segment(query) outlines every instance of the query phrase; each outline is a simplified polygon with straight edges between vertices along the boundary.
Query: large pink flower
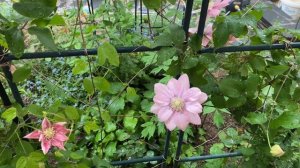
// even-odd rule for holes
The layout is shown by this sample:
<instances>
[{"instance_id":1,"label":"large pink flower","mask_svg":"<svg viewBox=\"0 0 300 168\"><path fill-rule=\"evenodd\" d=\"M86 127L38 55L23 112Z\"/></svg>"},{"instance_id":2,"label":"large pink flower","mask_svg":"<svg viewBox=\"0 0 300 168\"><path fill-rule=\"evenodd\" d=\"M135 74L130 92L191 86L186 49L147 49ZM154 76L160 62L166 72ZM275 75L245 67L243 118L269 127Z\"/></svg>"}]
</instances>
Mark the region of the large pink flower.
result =
<instances>
[{"instance_id":1,"label":"large pink flower","mask_svg":"<svg viewBox=\"0 0 300 168\"><path fill-rule=\"evenodd\" d=\"M200 116L199 115L202 111L202 105L207 99L207 95L198 88L194 87L190 88L189 78L186 74L182 74L178 80L174 79L174 78L169 81L166 85L159 83L155 84L154 87L155 95L153 99L155 104L151 107L151 111L156 114L161 122L164 122L168 130L172 131L177 127L184 131L187 127L189 123L197 125L201 124Z\"/></svg>"},{"instance_id":2,"label":"large pink flower","mask_svg":"<svg viewBox=\"0 0 300 168\"><path fill-rule=\"evenodd\" d=\"M64 142L68 140L68 137L65 135L70 132L69 130L65 128L65 122L62 122L54 123L53 126L47 118L44 118L42 122L42 130L36 130L31 133L30 133L23 138L34 139L39 139L39 140L41 143L41 147L44 154L48 153L48 152L51 147L51 146L55 146L59 148L60 149L65 150L64 146Z\"/></svg>"},{"instance_id":3,"label":"large pink flower","mask_svg":"<svg viewBox=\"0 0 300 168\"><path fill-rule=\"evenodd\" d=\"M214 17L218 16L221 12L222 8L226 7L231 1L232 0L218 0L214 2L213 5L208 8L208 11L207 16L210 17Z\"/></svg>"}]
</instances>

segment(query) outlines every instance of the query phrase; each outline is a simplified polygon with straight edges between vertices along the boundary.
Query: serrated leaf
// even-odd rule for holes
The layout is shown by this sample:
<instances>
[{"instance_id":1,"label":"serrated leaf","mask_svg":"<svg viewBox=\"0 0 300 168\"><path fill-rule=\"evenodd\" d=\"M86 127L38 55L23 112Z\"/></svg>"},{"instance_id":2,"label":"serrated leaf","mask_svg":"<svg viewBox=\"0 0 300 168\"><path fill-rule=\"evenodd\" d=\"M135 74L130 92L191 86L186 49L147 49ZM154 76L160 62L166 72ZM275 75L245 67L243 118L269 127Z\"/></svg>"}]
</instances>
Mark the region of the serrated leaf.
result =
<instances>
[{"instance_id":1,"label":"serrated leaf","mask_svg":"<svg viewBox=\"0 0 300 168\"><path fill-rule=\"evenodd\" d=\"M116 149L117 143L115 142L111 142L106 146L105 151L106 156L112 156L116 153Z\"/></svg>"},{"instance_id":2,"label":"serrated leaf","mask_svg":"<svg viewBox=\"0 0 300 168\"><path fill-rule=\"evenodd\" d=\"M91 95L94 94L94 90L92 82L90 78L86 78L83 80L83 84L84 88L87 92L87 93Z\"/></svg>"},{"instance_id":3,"label":"serrated leaf","mask_svg":"<svg viewBox=\"0 0 300 168\"><path fill-rule=\"evenodd\" d=\"M123 130L118 130L117 129L116 134L118 141L124 141L126 140L131 136Z\"/></svg>"},{"instance_id":4,"label":"serrated leaf","mask_svg":"<svg viewBox=\"0 0 300 168\"><path fill-rule=\"evenodd\" d=\"M282 127L287 129L291 129L300 128L300 115L298 113L294 112L284 112L282 115L275 119L276 120L271 121L270 126L271 128L275 128Z\"/></svg>"},{"instance_id":5,"label":"serrated leaf","mask_svg":"<svg viewBox=\"0 0 300 168\"><path fill-rule=\"evenodd\" d=\"M50 25L54 25L61 26L66 25L66 24L62 16L58 15L54 15L51 19L48 24Z\"/></svg>"},{"instance_id":6,"label":"serrated leaf","mask_svg":"<svg viewBox=\"0 0 300 168\"><path fill-rule=\"evenodd\" d=\"M45 28L37 27L30 27L28 30L28 32L32 35L36 35L39 41L47 48L51 50L57 50L57 48L54 41L51 31L49 29L44 27Z\"/></svg>"},{"instance_id":7,"label":"serrated leaf","mask_svg":"<svg viewBox=\"0 0 300 168\"><path fill-rule=\"evenodd\" d=\"M135 132L135 128L137 124L138 120L138 119L133 117L134 113L134 111L130 111L126 116L123 121L124 128L131 132Z\"/></svg>"},{"instance_id":8,"label":"serrated leaf","mask_svg":"<svg viewBox=\"0 0 300 168\"><path fill-rule=\"evenodd\" d=\"M227 78L224 79L220 82L219 87L222 93L223 92L226 96L234 98L240 97L243 91L243 87L241 82L235 79Z\"/></svg>"},{"instance_id":9,"label":"serrated leaf","mask_svg":"<svg viewBox=\"0 0 300 168\"><path fill-rule=\"evenodd\" d=\"M220 112L216 111L215 112L213 117L213 121L215 125L219 128L224 124L224 120L223 116Z\"/></svg>"},{"instance_id":10,"label":"serrated leaf","mask_svg":"<svg viewBox=\"0 0 300 168\"><path fill-rule=\"evenodd\" d=\"M83 74L87 72L88 72L89 68L88 63L86 61L79 59L77 61L76 59L75 65L72 70L72 72L74 75Z\"/></svg>"},{"instance_id":11,"label":"serrated leaf","mask_svg":"<svg viewBox=\"0 0 300 168\"><path fill-rule=\"evenodd\" d=\"M154 133L156 129L156 125L152 122L147 122L143 124L140 126L144 127L144 128L141 133L141 136L144 138L148 138L148 141L152 136L153 138Z\"/></svg>"},{"instance_id":12,"label":"serrated leaf","mask_svg":"<svg viewBox=\"0 0 300 168\"><path fill-rule=\"evenodd\" d=\"M109 106L109 110L111 113L115 113L120 110L123 110L125 106L125 103L124 98L121 97L119 98L114 97L110 100L113 101Z\"/></svg>"},{"instance_id":13,"label":"serrated leaf","mask_svg":"<svg viewBox=\"0 0 300 168\"><path fill-rule=\"evenodd\" d=\"M31 73L31 68L27 66L28 67L23 67L19 68L14 72L12 76L13 76L13 82L17 83L23 81L29 77Z\"/></svg>"},{"instance_id":14,"label":"serrated leaf","mask_svg":"<svg viewBox=\"0 0 300 168\"><path fill-rule=\"evenodd\" d=\"M2 118L6 120L7 123L10 123L17 115L17 109L13 107L10 108L4 111L1 115Z\"/></svg>"},{"instance_id":15,"label":"serrated leaf","mask_svg":"<svg viewBox=\"0 0 300 168\"><path fill-rule=\"evenodd\" d=\"M67 118L71 120L78 120L79 118L80 117L78 112L77 109L71 106L67 106L65 109L65 113Z\"/></svg>"},{"instance_id":16,"label":"serrated leaf","mask_svg":"<svg viewBox=\"0 0 300 168\"><path fill-rule=\"evenodd\" d=\"M253 56L255 57L251 58L250 62L251 66L254 70L263 71L265 70L266 64L264 58L260 56Z\"/></svg>"},{"instance_id":17,"label":"serrated leaf","mask_svg":"<svg viewBox=\"0 0 300 168\"><path fill-rule=\"evenodd\" d=\"M93 131L96 131L100 128L96 122L94 121L89 121L84 124L84 129L87 134L90 134L92 130Z\"/></svg>"},{"instance_id":18,"label":"serrated leaf","mask_svg":"<svg viewBox=\"0 0 300 168\"><path fill-rule=\"evenodd\" d=\"M267 123L267 117L265 113L256 113L252 112L248 114L247 117L244 117L245 120L249 123L253 125L258 124L260 125L265 123L266 121Z\"/></svg>"},{"instance_id":19,"label":"serrated leaf","mask_svg":"<svg viewBox=\"0 0 300 168\"><path fill-rule=\"evenodd\" d=\"M116 128L117 128L115 123L111 122L106 122L105 125L105 131L107 132L111 132L116 130Z\"/></svg>"},{"instance_id":20,"label":"serrated leaf","mask_svg":"<svg viewBox=\"0 0 300 168\"><path fill-rule=\"evenodd\" d=\"M17 27L13 27L4 32L6 41L11 52L14 55L18 58L20 58L22 55L24 51L25 47L24 40L24 36L22 31Z\"/></svg>"},{"instance_id":21,"label":"serrated leaf","mask_svg":"<svg viewBox=\"0 0 300 168\"><path fill-rule=\"evenodd\" d=\"M280 75L287 71L289 68L289 66L285 65L274 65L276 66L271 66L266 69L267 73L272 76Z\"/></svg>"},{"instance_id":22,"label":"serrated leaf","mask_svg":"<svg viewBox=\"0 0 300 168\"><path fill-rule=\"evenodd\" d=\"M85 155L83 151L77 151L75 152L71 152L70 157L75 160L79 160L83 158L84 158Z\"/></svg>"},{"instance_id":23,"label":"serrated leaf","mask_svg":"<svg viewBox=\"0 0 300 168\"><path fill-rule=\"evenodd\" d=\"M130 87L127 87L126 92L126 99L131 102L134 102L139 99L139 97L136 93L135 89Z\"/></svg>"},{"instance_id":24,"label":"serrated leaf","mask_svg":"<svg viewBox=\"0 0 300 168\"><path fill-rule=\"evenodd\" d=\"M214 45L216 48L223 47L221 46L225 45L229 38L230 33L228 24L225 21L225 17L217 17L216 21L213 26L214 29L213 34L213 39Z\"/></svg>"},{"instance_id":25,"label":"serrated leaf","mask_svg":"<svg viewBox=\"0 0 300 168\"><path fill-rule=\"evenodd\" d=\"M110 89L110 84L105 78L101 77L94 77L93 81L94 79L95 88L100 91L105 92L109 91Z\"/></svg>"},{"instance_id":26,"label":"serrated leaf","mask_svg":"<svg viewBox=\"0 0 300 168\"><path fill-rule=\"evenodd\" d=\"M13 5L14 10L15 10L22 15L25 16L33 18L43 18L48 16L53 12L56 7L56 4L57 0L20 0L22 1L16 2Z\"/></svg>"},{"instance_id":27,"label":"serrated leaf","mask_svg":"<svg viewBox=\"0 0 300 168\"><path fill-rule=\"evenodd\" d=\"M117 51L114 46L107 42L106 42L99 46L97 52L99 65L101 66L105 64L106 60L107 59L110 64L114 66L119 66L119 56L117 52Z\"/></svg>"}]
</instances>

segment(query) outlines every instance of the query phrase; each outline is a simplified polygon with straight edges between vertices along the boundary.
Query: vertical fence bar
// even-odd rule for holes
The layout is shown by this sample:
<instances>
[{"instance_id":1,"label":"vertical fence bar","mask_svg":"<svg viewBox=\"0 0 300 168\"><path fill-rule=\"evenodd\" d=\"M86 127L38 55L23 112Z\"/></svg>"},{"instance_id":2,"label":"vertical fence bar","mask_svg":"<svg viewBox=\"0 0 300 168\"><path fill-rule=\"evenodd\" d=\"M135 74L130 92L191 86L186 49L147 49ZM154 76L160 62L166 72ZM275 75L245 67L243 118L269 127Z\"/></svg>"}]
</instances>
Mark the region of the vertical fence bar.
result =
<instances>
[{"instance_id":1,"label":"vertical fence bar","mask_svg":"<svg viewBox=\"0 0 300 168\"><path fill-rule=\"evenodd\" d=\"M135 14L134 12L135 18L135 24L134 22L135 26L135 30L137 30L137 16L138 4L138 0L135 0Z\"/></svg>"},{"instance_id":2,"label":"vertical fence bar","mask_svg":"<svg viewBox=\"0 0 300 168\"><path fill-rule=\"evenodd\" d=\"M194 0L187 0L186 8L185 13L185 15L183 21L183 28L186 33L186 40L188 37L188 31L190 23L192 13L193 5Z\"/></svg>"},{"instance_id":3,"label":"vertical fence bar","mask_svg":"<svg viewBox=\"0 0 300 168\"><path fill-rule=\"evenodd\" d=\"M183 140L184 132L180 130L178 138L178 142L176 154L174 163L173 168L177 168L179 164L180 154L181 156L181 151Z\"/></svg>"},{"instance_id":4,"label":"vertical fence bar","mask_svg":"<svg viewBox=\"0 0 300 168\"><path fill-rule=\"evenodd\" d=\"M0 82L0 95L3 102L4 106L10 106L11 104L11 103L7 94L3 85L2 86L2 82Z\"/></svg>"},{"instance_id":5,"label":"vertical fence bar","mask_svg":"<svg viewBox=\"0 0 300 168\"><path fill-rule=\"evenodd\" d=\"M164 149L163 156L164 159L163 162L161 166L161 168L165 168L166 167L166 163L165 162L168 156L169 150L170 139L171 131L167 130L167 135L166 136Z\"/></svg>"},{"instance_id":6,"label":"vertical fence bar","mask_svg":"<svg viewBox=\"0 0 300 168\"><path fill-rule=\"evenodd\" d=\"M203 38L205 24L207 16L209 1L210 0L203 0L202 3L200 15L198 27L197 34L200 38L202 42L202 36Z\"/></svg>"},{"instance_id":7,"label":"vertical fence bar","mask_svg":"<svg viewBox=\"0 0 300 168\"><path fill-rule=\"evenodd\" d=\"M143 33L143 5L142 0L140 0L140 26L141 36Z\"/></svg>"},{"instance_id":8,"label":"vertical fence bar","mask_svg":"<svg viewBox=\"0 0 300 168\"><path fill-rule=\"evenodd\" d=\"M24 104L20 94L17 86L16 83L13 82L13 79L12 74L10 70L9 66L3 66L2 69L9 85L11 89L14 99L15 97L16 102L20 104L23 108Z\"/></svg>"}]
</instances>

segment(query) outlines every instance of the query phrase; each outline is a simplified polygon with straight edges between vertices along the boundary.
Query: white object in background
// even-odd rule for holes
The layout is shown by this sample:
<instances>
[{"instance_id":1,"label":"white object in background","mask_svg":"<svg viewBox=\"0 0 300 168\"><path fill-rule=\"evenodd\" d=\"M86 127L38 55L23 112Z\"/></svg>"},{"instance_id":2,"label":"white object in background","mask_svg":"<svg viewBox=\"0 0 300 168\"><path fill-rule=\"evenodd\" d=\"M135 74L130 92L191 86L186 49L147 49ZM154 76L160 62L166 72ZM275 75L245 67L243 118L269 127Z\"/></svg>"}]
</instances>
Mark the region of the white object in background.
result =
<instances>
[{"instance_id":1,"label":"white object in background","mask_svg":"<svg viewBox=\"0 0 300 168\"><path fill-rule=\"evenodd\" d=\"M289 15L294 19L299 19L300 17L300 0L281 0L281 8L285 13Z\"/></svg>"}]
</instances>

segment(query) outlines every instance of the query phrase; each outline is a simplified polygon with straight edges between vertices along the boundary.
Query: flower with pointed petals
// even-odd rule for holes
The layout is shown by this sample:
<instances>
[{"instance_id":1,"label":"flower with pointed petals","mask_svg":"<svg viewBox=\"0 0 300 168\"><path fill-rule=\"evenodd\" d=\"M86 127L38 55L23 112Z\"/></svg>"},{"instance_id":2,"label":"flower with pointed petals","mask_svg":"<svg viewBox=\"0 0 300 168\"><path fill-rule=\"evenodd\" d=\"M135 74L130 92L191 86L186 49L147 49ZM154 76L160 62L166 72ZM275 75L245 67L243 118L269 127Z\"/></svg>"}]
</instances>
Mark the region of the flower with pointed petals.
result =
<instances>
[{"instance_id":1,"label":"flower with pointed petals","mask_svg":"<svg viewBox=\"0 0 300 168\"><path fill-rule=\"evenodd\" d=\"M159 83L155 84L154 87L155 96L153 97L154 104L151 108L151 111L156 114L161 122L164 122L168 130L172 131L177 127L183 131L187 128L188 124L191 123L197 125L201 124L200 116L199 115L202 111L202 105L207 99L207 95L198 88L194 87L190 88L189 78L186 74L182 74L177 81L174 77L166 85Z\"/></svg>"},{"instance_id":2,"label":"flower with pointed petals","mask_svg":"<svg viewBox=\"0 0 300 168\"><path fill-rule=\"evenodd\" d=\"M65 135L70 132L69 130L65 128L65 122L60 122L52 124L51 123L47 118L44 118L42 122L42 129L40 130L36 130L30 133L23 138L34 139L38 139L41 143L41 147L44 154L48 153L48 152L51 147L51 146L55 146L59 148L60 149L65 150L64 146L64 142L68 140L68 137Z\"/></svg>"},{"instance_id":3,"label":"flower with pointed petals","mask_svg":"<svg viewBox=\"0 0 300 168\"><path fill-rule=\"evenodd\" d=\"M226 7L227 6L228 6L231 1L232 0L218 0L214 2L213 5L208 8L208 11L207 16L210 17L214 17L218 16L221 12L222 8Z\"/></svg>"}]
</instances>

